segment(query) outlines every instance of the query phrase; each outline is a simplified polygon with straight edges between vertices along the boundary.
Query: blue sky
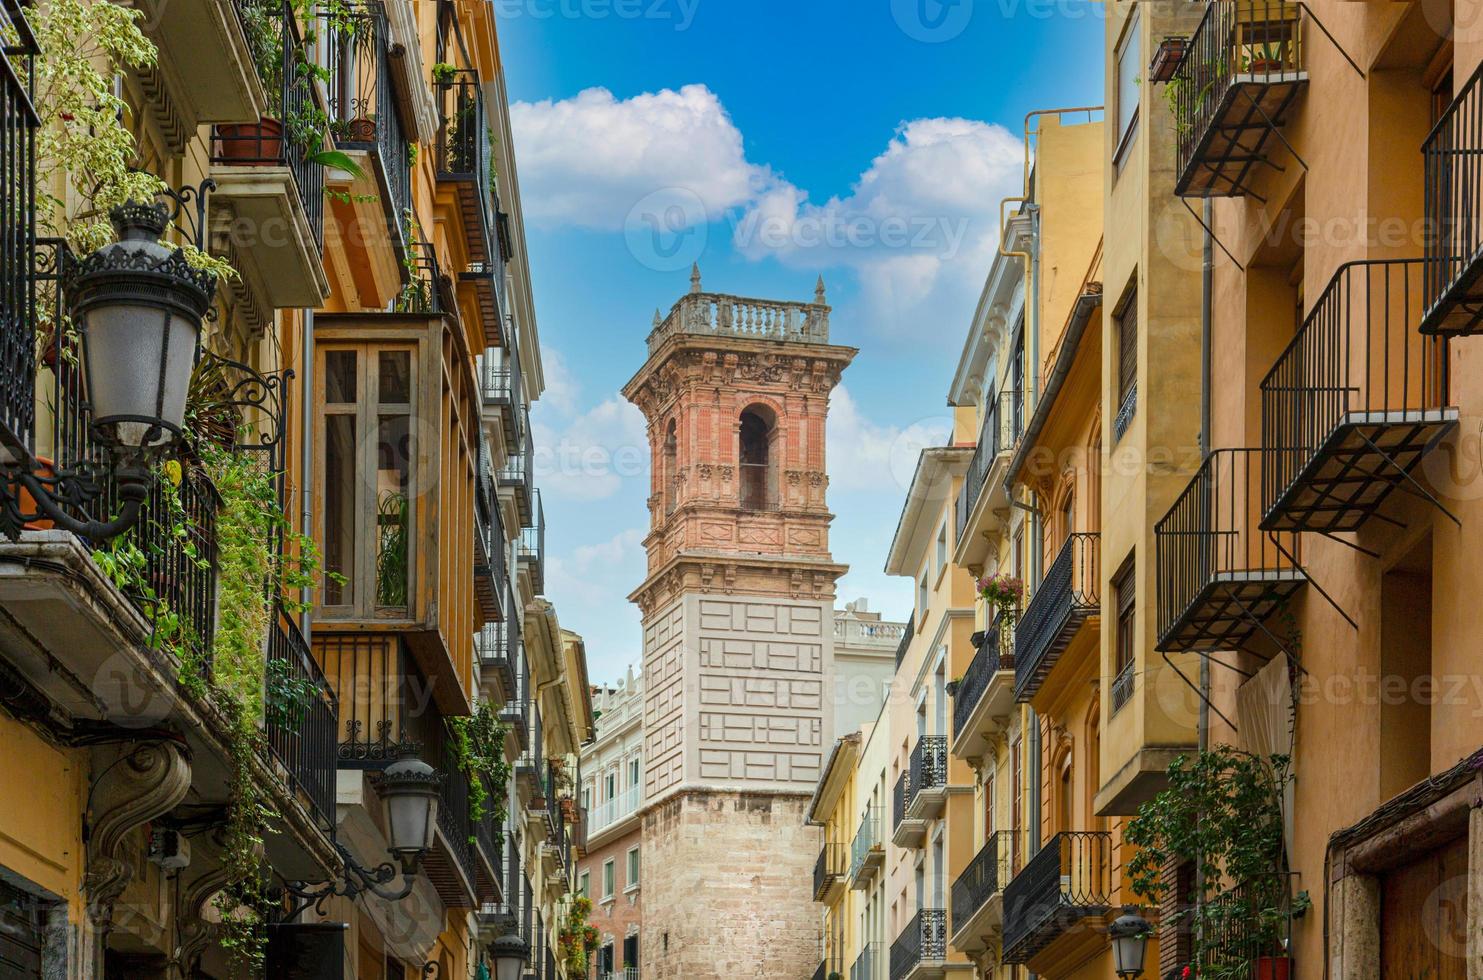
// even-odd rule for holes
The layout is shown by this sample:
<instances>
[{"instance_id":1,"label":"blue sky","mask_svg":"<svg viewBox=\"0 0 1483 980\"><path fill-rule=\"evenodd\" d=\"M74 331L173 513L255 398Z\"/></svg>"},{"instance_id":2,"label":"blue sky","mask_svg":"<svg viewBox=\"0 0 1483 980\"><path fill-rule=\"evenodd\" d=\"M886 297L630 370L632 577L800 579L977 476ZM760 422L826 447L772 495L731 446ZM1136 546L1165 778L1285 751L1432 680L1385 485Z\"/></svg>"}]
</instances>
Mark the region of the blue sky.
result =
<instances>
[{"instance_id":1,"label":"blue sky","mask_svg":"<svg viewBox=\"0 0 1483 980\"><path fill-rule=\"evenodd\" d=\"M892 617L909 609L910 584L882 574L884 558L919 447L946 439L949 416L944 397L993 250L1000 198L1017 193L1022 177L1022 120L1026 111L1098 101L1101 85L1101 8L1081 0L552 0L492 0L499 20L548 391L536 409L538 468L549 523L547 589L565 626L585 634L592 680L612 679L640 658L639 620L625 596L643 580L648 478L642 419L617 393L642 363L654 309L666 310L688 287L689 260L699 261L707 291L807 301L820 273L828 285L834 341L862 349L831 406L829 461L834 557L852 566L839 600L865 596Z\"/></svg>"}]
</instances>

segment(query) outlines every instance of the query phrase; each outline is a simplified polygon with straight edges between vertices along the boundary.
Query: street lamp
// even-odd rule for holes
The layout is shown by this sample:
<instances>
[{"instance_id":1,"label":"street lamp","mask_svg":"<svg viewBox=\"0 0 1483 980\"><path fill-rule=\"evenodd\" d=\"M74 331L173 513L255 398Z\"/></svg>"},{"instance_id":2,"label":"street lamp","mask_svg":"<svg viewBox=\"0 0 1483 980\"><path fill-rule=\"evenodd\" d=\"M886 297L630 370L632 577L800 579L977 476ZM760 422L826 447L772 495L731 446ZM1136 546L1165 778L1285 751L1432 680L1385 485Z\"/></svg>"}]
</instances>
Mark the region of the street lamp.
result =
<instances>
[{"instance_id":1,"label":"street lamp","mask_svg":"<svg viewBox=\"0 0 1483 980\"><path fill-rule=\"evenodd\" d=\"M160 242L172 214L164 204L130 202L112 209L109 216L119 240L104 246L82 259L67 283L71 298L71 315L79 333L86 399L92 413L92 436L108 455L108 464L117 487L118 515L108 522L79 520L62 505L82 505L102 495L93 473L83 470L38 476L39 463L17 439L4 447L5 504L0 515L0 530L15 539L26 522L42 516L62 528L99 542L116 536L136 524L152 485L152 465L179 441L183 426L187 391L200 353L202 325L215 295L215 276L190 265L183 251ZM171 194L178 204L195 195L203 214L206 183L198 190ZM33 499L37 514L23 513L17 488Z\"/></svg>"},{"instance_id":2,"label":"street lamp","mask_svg":"<svg viewBox=\"0 0 1483 980\"><path fill-rule=\"evenodd\" d=\"M283 889L295 898L285 914L285 921L290 921L312 904L322 915L329 898L339 896L355 899L366 891L388 901L399 901L411 894L421 862L432 846L442 776L421 760L406 755L385 770L375 782L381 798L389 838L388 851L397 864L387 861L373 868L362 867L338 839L334 844L345 866L343 877L314 885L290 882ZM395 890L385 887L399 872L403 878L401 886Z\"/></svg>"},{"instance_id":3,"label":"street lamp","mask_svg":"<svg viewBox=\"0 0 1483 980\"><path fill-rule=\"evenodd\" d=\"M528 948L523 938L518 934L510 933L494 941L488 949L495 964L495 980L519 980L528 959Z\"/></svg>"},{"instance_id":4,"label":"street lamp","mask_svg":"<svg viewBox=\"0 0 1483 980\"><path fill-rule=\"evenodd\" d=\"M1123 914L1110 925L1108 930L1112 945L1115 970L1118 976L1124 980L1133 980L1143 975L1147 941L1152 929L1148 921L1141 917L1133 907L1124 907Z\"/></svg>"}]
</instances>

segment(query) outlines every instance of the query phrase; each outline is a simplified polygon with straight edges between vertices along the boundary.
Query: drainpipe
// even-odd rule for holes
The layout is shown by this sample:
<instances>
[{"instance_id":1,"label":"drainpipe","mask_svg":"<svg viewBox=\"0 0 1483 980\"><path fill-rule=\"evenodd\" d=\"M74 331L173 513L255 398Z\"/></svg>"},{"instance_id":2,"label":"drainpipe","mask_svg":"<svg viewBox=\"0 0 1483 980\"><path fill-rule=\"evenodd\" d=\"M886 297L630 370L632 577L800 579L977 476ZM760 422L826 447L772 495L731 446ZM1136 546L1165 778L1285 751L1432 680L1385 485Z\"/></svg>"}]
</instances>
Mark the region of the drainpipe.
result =
<instances>
[{"instance_id":1,"label":"drainpipe","mask_svg":"<svg viewBox=\"0 0 1483 980\"><path fill-rule=\"evenodd\" d=\"M1200 447L1202 459L1211 453L1212 324L1213 296L1213 237L1210 230L1213 226L1213 202L1207 197L1203 203L1202 308L1201 414ZM1208 658L1200 657L1200 679L1201 701L1199 710L1198 745L1202 752L1208 750L1210 716L1209 701L1211 689L1211 672Z\"/></svg>"},{"instance_id":2,"label":"drainpipe","mask_svg":"<svg viewBox=\"0 0 1483 980\"><path fill-rule=\"evenodd\" d=\"M1029 757L1026 768L1029 777L1030 803L1029 808L1031 825L1025 830L1029 844L1029 853L1032 858L1041 848L1039 833L1041 825L1041 746L1038 716L1033 707L1026 706L1026 719L1029 732Z\"/></svg>"},{"instance_id":3,"label":"drainpipe","mask_svg":"<svg viewBox=\"0 0 1483 980\"><path fill-rule=\"evenodd\" d=\"M307 536L312 534L312 504L311 499L313 464L313 441L314 343L313 339L314 311L311 307L302 310L302 345L300 370L302 398L300 443L301 447L300 496L301 508L301 530ZM310 585L305 584L300 591L300 602L302 609L300 628L307 641L312 635L312 597Z\"/></svg>"}]
</instances>

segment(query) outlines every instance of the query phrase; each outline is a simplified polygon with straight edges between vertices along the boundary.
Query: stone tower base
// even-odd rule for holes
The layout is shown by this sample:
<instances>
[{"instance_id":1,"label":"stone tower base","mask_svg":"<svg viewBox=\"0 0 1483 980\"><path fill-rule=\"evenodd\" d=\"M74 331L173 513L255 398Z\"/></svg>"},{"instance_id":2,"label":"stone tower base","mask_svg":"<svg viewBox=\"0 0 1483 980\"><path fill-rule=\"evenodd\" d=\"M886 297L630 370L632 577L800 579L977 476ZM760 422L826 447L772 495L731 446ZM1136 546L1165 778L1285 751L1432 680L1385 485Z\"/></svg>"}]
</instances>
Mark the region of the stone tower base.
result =
<instances>
[{"instance_id":1,"label":"stone tower base","mask_svg":"<svg viewBox=\"0 0 1483 980\"><path fill-rule=\"evenodd\" d=\"M805 980L811 978L820 960L819 917L812 900L812 869L821 845L820 828L805 826L807 796L722 792L691 792L667 799L644 814L642 824L644 927L642 934L642 976L664 980L736 980L742 978Z\"/></svg>"}]
</instances>

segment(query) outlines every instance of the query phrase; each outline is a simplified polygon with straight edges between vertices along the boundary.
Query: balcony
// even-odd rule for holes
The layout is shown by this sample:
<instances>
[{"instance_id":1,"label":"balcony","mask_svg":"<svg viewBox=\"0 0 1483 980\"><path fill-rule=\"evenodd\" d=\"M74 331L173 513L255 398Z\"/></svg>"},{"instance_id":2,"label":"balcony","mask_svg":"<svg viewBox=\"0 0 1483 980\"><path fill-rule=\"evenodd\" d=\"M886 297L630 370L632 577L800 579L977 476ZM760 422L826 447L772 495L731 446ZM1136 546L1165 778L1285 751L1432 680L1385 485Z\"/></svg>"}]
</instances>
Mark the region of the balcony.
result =
<instances>
[{"instance_id":1,"label":"balcony","mask_svg":"<svg viewBox=\"0 0 1483 980\"><path fill-rule=\"evenodd\" d=\"M395 93L389 24L382 0L336 0L335 4L320 7L317 52L326 71L327 113L335 146L357 163L363 173L333 172L331 205L341 230L343 247L357 255L360 274L356 285L363 307L382 307L402 281L410 234L404 226L407 211L413 207L409 138Z\"/></svg>"},{"instance_id":2,"label":"balcony","mask_svg":"<svg viewBox=\"0 0 1483 980\"><path fill-rule=\"evenodd\" d=\"M1003 930L1002 963L1027 965L1032 972L1041 972L1041 957L1063 961L1072 950L1101 948L1105 943L1105 918L1111 903L1112 840L1108 832L1062 832L1052 837L1005 886L1003 896Z\"/></svg>"},{"instance_id":3,"label":"balcony","mask_svg":"<svg viewBox=\"0 0 1483 980\"><path fill-rule=\"evenodd\" d=\"M534 448L528 410L521 409L520 437L514 445L499 475L498 484L500 488L510 490L521 526L529 526L534 517L533 506L536 498L533 481Z\"/></svg>"},{"instance_id":4,"label":"balcony","mask_svg":"<svg viewBox=\"0 0 1483 980\"><path fill-rule=\"evenodd\" d=\"M914 638L916 615L914 611L909 617L897 647L895 659L896 667L899 669Z\"/></svg>"},{"instance_id":5,"label":"balcony","mask_svg":"<svg viewBox=\"0 0 1483 980\"><path fill-rule=\"evenodd\" d=\"M529 735L526 749L516 760L514 771L518 791L522 800L534 806L537 799L541 799L540 811L544 812L544 797L546 790L546 771L543 753L541 712L538 704L525 701L529 727Z\"/></svg>"},{"instance_id":6,"label":"balcony","mask_svg":"<svg viewBox=\"0 0 1483 980\"><path fill-rule=\"evenodd\" d=\"M517 548L517 555L520 568L529 574L534 595L543 594L545 582L544 546L545 542L545 518L539 489L533 491L533 517L531 526L522 528Z\"/></svg>"},{"instance_id":7,"label":"balcony","mask_svg":"<svg viewBox=\"0 0 1483 980\"><path fill-rule=\"evenodd\" d=\"M487 622L499 621L505 616L501 601L508 586L507 541L492 475L488 465L488 447L480 440L479 464L475 473L475 566L474 570L475 592Z\"/></svg>"},{"instance_id":8,"label":"balcony","mask_svg":"<svg viewBox=\"0 0 1483 980\"><path fill-rule=\"evenodd\" d=\"M986 950L1002 928L1002 892L1010 879L1018 833L1011 831L999 831L989 835L986 842L953 884L950 899L953 947L971 955Z\"/></svg>"},{"instance_id":9,"label":"balcony","mask_svg":"<svg viewBox=\"0 0 1483 980\"><path fill-rule=\"evenodd\" d=\"M508 696L500 707L499 720L509 727L509 735L515 754L527 750L532 744L532 721L531 714L533 705L530 695L529 666L524 656L519 631L519 619L512 615L505 621L508 628L505 638L504 651L511 668L512 685Z\"/></svg>"},{"instance_id":10,"label":"balcony","mask_svg":"<svg viewBox=\"0 0 1483 980\"><path fill-rule=\"evenodd\" d=\"M266 656L267 683L264 734L266 743L291 788L321 828L333 836L336 823L336 794L338 702L296 623L281 608L276 611L270 627ZM296 692L292 699L274 697L280 691ZM307 698L298 697L298 692L311 692Z\"/></svg>"},{"instance_id":11,"label":"balcony","mask_svg":"<svg viewBox=\"0 0 1483 980\"><path fill-rule=\"evenodd\" d=\"M261 5L243 0L202 0L176 9L168 0L141 0L137 7L143 15L138 23L157 47L158 59L141 73L150 111L161 120L161 130L178 153L202 124L255 122L264 114L266 97L254 63L253 37L247 30L249 18L262 17Z\"/></svg>"},{"instance_id":12,"label":"balcony","mask_svg":"<svg viewBox=\"0 0 1483 980\"><path fill-rule=\"evenodd\" d=\"M1412 475L1427 452L1458 425L1458 409L1451 407L1446 339L1419 333L1422 260L1354 262L1341 266L1298 332L1261 383L1262 411L1263 530L1333 533L1359 530L1397 488L1441 504ZM1389 524L1395 519L1379 514Z\"/></svg>"},{"instance_id":13,"label":"balcony","mask_svg":"<svg viewBox=\"0 0 1483 980\"><path fill-rule=\"evenodd\" d=\"M1483 329L1483 201L1477 190L1483 183L1483 67L1479 66L1431 131L1423 146L1426 226L1432 230L1425 240L1424 315L1419 326L1422 333L1450 336L1472 335Z\"/></svg>"},{"instance_id":14,"label":"balcony","mask_svg":"<svg viewBox=\"0 0 1483 980\"><path fill-rule=\"evenodd\" d=\"M63 271L60 263L66 247L57 241L41 252L36 243L36 133L41 123L31 98L38 47L22 7L8 3L0 8L0 23L8 40L0 55L0 116L9 138L0 141L0 196L12 204L0 212L0 242L26 243L26 247L10 246L0 251L0 368L4 381L0 402L0 434L32 449L36 408L36 324L38 266L52 256L51 268L59 289Z\"/></svg>"},{"instance_id":15,"label":"balcony","mask_svg":"<svg viewBox=\"0 0 1483 980\"><path fill-rule=\"evenodd\" d=\"M884 980L884 957L881 951L881 943L870 942L864 945L850 969L849 980Z\"/></svg>"},{"instance_id":16,"label":"balcony","mask_svg":"<svg viewBox=\"0 0 1483 980\"><path fill-rule=\"evenodd\" d=\"M943 975L943 965L947 956L947 912L942 909L920 909L890 947L890 980L919 980Z\"/></svg>"},{"instance_id":17,"label":"balcony","mask_svg":"<svg viewBox=\"0 0 1483 980\"><path fill-rule=\"evenodd\" d=\"M885 863L885 854L882 838L880 807L867 807L851 846L849 876L849 884L852 889L865 890Z\"/></svg>"},{"instance_id":18,"label":"balcony","mask_svg":"<svg viewBox=\"0 0 1483 980\"><path fill-rule=\"evenodd\" d=\"M821 903L830 904L837 900L845 890L844 880L846 871L846 855L844 843L825 842L821 848L814 867L814 900Z\"/></svg>"},{"instance_id":19,"label":"balcony","mask_svg":"<svg viewBox=\"0 0 1483 980\"><path fill-rule=\"evenodd\" d=\"M974 455L971 459L955 507L956 535L955 563L978 568L986 563L989 550L988 536L1003 525L1008 513L1009 501L1004 482L1010 461L1023 433L1025 405L1023 391L1003 391L988 402Z\"/></svg>"},{"instance_id":20,"label":"balcony","mask_svg":"<svg viewBox=\"0 0 1483 980\"><path fill-rule=\"evenodd\" d=\"M322 256L324 228L325 170L315 156L323 147L308 144L302 127L291 123L323 113L318 86L294 53L304 47L289 3L271 14L258 10L280 34L284 53L280 68L260 66L270 101L260 121L217 124L213 129L210 150L210 176L217 184L212 203L229 216L229 231L246 268L239 269L271 307L314 307L320 305L330 292Z\"/></svg>"},{"instance_id":21,"label":"balcony","mask_svg":"<svg viewBox=\"0 0 1483 980\"><path fill-rule=\"evenodd\" d=\"M456 193L458 209L462 217L464 237L470 261L474 263L487 263L498 249L491 221L489 124L487 120L483 95L476 71L462 69L454 72L449 80L434 81L434 93L439 106L439 128L436 147L436 170L438 182L452 185Z\"/></svg>"},{"instance_id":22,"label":"balcony","mask_svg":"<svg viewBox=\"0 0 1483 980\"><path fill-rule=\"evenodd\" d=\"M1301 3L1278 0L1215 0L1206 5L1206 11L1171 82L1176 134L1177 168L1176 195L1187 197L1243 196L1260 169L1281 170L1271 157L1284 142L1279 132L1294 101L1307 85Z\"/></svg>"},{"instance_id":23,"label":"balcony","mask_svg":"<svg viewBox=\"0 0 1483 980\"><path fill-rule=\"evenodd\" d=\"M1074 533L1068 536L1027 606L1016 628L1014 661L1015 669L1015 700L1022 703L1032 700L1063 651L1072 643L1083 624L1099 616L1099 535L1095 533Z\"/></svg>"},{"instance_id":24,"label":"balcony","mask_svg":"<svg viewBox=\"0 0 1483 980\"><path fill-rule=\"evenodd\" d=\"M521 433L520 425L523 388L518 350L514 330L505 329L505 347L487 349L481 364L481 384L485 415L485 421L501 433L504 447L513 447L518 444Z\"/></svg>"},{"instance_id":25,"label":"balcony","mask_svg":"<svg viewBox=\"0 0 1483 980\"><path fill-rule=\"evenodd\" d=\"M475 637L475 645L480 664L481 680L494 683L494 691L485 690L485 696L501 705L502 713L505 706L521 697L516 671L517 663L520 658L520 625L509 599L511 588L507 580L504 589L507 611L499 622L486 623Z\"/></svg>"},{"instance_id":26,"label":"balcony","mask_svg":"<svg viewBox=\"0 0 1483 980\"><path fill-rule=\"evenodd\" d=\"M964 674L953 697L953 732L952 755L973 762L985 755L989 738L1005 728L1014 702L1014 625L999 615L987 631L976 635L979 640L977 652Z\"/></svg>"},{"instance_id":27,"label":"balcony","mask_svg":"<svg viewBox=\"0 0 1483 980\"><path fill-rule=\"evenodd\" d=\"M599 835L624 823L627 819L636 815L642 800L642 787L637 784L591 809L589 841L596 841Z\"/></svg>"},{"instance_id":28,"label":"balcony","mask_svg":"<svg viewBox=\"0 0 1483 980\"><path fill-rule=\"evenodd\" d=\"M1221 449L1212 453L1157 527L1158 650L1179 652L1241 649L1263 622L1307 581L1301 566L1301 536L1290 531L1264 532L1260 530L1261 449Z\"/></svg>"},{"instance_id":29,"label":"balcony","mask_svg":"<svg viewBox=\"0 0 1483 980\"><path fill-rule=\"evenodd\" d=\"M946 736L921 736L910 754L909 765L909 793L907 801L907 816L913 819L931 820L940 816L947 797L948 752Z\"/></svg>"}]
</instances>

